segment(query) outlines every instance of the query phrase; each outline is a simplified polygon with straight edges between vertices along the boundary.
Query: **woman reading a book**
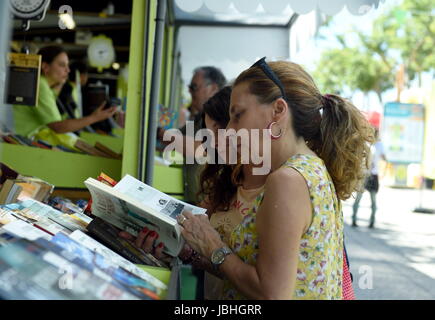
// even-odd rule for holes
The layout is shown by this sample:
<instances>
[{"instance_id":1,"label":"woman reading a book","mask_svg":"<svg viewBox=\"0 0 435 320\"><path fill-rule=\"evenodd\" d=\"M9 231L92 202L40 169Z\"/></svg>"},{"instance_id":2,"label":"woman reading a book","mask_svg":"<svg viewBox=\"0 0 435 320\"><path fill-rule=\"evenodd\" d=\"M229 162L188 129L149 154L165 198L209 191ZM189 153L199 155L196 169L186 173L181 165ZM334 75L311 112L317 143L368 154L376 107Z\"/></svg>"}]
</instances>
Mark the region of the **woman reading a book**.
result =
<instances>
[{"instance_id":1,"label":"woman reading a book","mask_svg":"<svg viewBox=\"0 0 435 320\"><path fill-rule=\"evenodd\" d=\"M309 75L298 65L287 62L276 62L268 64L262 59L239 76L235 83L231 99L231 117L228 129L268 129L271 139L271 159L272 169L266 180L264 193L258 197L254 207L231 233L229 243L225 244L206 216L194 216L188 211L180 215L179 222L183 229L183 236L192 248L210 261L226 280L222 299L342 299L343 253L343 219L340 201L349 198L353 192L360 189L368 163L369 144L373 142L373 130L359 110L347 101L336 95L322 95Z\"/></svg>"},{"instance_id":2,"label":"woman reading a book","mask_svg":"<svg viewBox=\"0 0 435 320\"><path fill-rule=\"evenodd\" d=\"M216 146L217 150L215 164L206 164L200 178L200 194L205 200L201 202L200 206L207 209L211 224L219 233L224 242L227 242L234 227L240 223L245 215L252 209L255 199L264 189L265 176L252 176L249 166L218 164L218 157L225 157ZM203 128L211 130L216 138L218 136L218 130L226 128L230 118L229 110L232 87L225 87L205 103L203 109ZM205 300L218 300L223 287L223 281L214 275L219 275L213 267L209 259L197 254L189 246L185 246L179 256L184 263L191 264L195 268L205 270L204 293ZM154 252L158 258L162 258L163 245L152 248L158 238L157 234L146 229L136 238L124 232L120 235L135 242L136 246L148 252Z\"/></svg>"},{"instance_id":3,"label":"woman reading a book","mask_svg":"<svg viewBox=\"0 0 435 320\"><path fill-rule=\"evenodd\" d=\"M67 80L70 71L68 55L63 48L56 46L50 46L41 49L38 54L42 56L41 78L40 79L38 104L34 107L19 105L14 105L14 112L15 130L17 134L38 140L43 140L54 145L62 145L73 148L77 136L69 134L80 130L92 124L112 117L116 111L115 107L104 109L105 105L101 105L95 112L88 116L78 119L63 119L59 111L56 102L60 90Z\"/></svg>"}]
</instances>

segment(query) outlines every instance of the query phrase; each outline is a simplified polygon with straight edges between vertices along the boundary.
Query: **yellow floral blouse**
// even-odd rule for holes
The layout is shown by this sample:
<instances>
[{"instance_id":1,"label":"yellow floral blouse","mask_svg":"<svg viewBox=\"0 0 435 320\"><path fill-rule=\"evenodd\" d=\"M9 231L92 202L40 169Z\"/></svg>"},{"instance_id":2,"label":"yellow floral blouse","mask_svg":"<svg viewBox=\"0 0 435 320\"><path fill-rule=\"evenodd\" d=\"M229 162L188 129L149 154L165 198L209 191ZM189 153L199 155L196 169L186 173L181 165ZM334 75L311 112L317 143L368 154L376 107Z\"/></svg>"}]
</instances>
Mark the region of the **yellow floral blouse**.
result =
<instances>
[{"instance_id":1,"label":"yellow floral blouse","mask_svg":"<svg viewBox=\"0 0 435 320\"><path fill-rule=\"evenodd\" d=\"M333 183L324 163L320 158L308 155L295 155L287 161L284 167L296 169L305 179L309 190L313 210L312 215L312 224L300 241L299 258L296 278L296 286L293 295L293 299L315 300L320 299L342 299L343 248L343 217L340 202L337 197ZM236 227L231 235L229 244L233 251L246 263L255 265L259 251L258 238L256 227L256 214L264 197L264 193L257 197L253 208L245 217L241 224ZM225 281L222 299L228 300L235 299L246 299L231 285L230 281Z\"/></svg>"}]
</instances>

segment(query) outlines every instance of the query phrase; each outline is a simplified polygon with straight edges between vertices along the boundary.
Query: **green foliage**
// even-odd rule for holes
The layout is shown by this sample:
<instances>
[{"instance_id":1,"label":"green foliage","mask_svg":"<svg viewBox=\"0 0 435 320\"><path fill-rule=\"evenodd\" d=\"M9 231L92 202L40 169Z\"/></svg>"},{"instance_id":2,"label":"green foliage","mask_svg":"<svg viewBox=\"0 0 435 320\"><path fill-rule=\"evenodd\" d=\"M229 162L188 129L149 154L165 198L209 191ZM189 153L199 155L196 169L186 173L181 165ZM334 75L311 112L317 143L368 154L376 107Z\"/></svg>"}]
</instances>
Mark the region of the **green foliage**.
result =
<instances>
[{"instance_id":1,"label":"green foliage","mask_svg":"<svg viewBox=\"0 0 435 320\"><path fill-rule=\"evenodd\" d=\"M397 71L400 65L404 65L406 70L408 83L418 77L424 72L435 72L435 21L434 17L435 7L435 0L405 0L399 5L386 12L374 21L372 32L369 36L357 30L353 30L358 37L358 42L354 47L350 47L344 35L338 35L337 39L343 49L331 49L324 52L314 73L320 89L326 92L342 92L344 88L354 91L359 90L366 93L375 92L381 97L382 92L394 87Z\"/></svg>"}]
</instances>

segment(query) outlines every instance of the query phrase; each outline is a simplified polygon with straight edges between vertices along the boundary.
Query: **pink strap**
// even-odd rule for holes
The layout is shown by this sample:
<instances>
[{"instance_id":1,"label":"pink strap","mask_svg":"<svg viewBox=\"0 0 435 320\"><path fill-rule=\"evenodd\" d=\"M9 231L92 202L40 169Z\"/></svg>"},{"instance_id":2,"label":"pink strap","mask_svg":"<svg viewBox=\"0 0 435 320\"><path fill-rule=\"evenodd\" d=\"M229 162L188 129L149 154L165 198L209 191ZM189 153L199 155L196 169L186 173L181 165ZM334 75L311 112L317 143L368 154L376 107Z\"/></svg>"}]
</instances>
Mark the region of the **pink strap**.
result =
<instances>
[{"instance_id":1,"label":"pink strap","mask_svg":"<svg viewBox=\"0 0 435 320\"><path fill-rule=\"evenodd\" d=\"M352 281L349 269L348 269L346 253L343 249L343 275L342 284L343 300L356 300L353 287L352 285Z\"/></svg>"}]
</instances>

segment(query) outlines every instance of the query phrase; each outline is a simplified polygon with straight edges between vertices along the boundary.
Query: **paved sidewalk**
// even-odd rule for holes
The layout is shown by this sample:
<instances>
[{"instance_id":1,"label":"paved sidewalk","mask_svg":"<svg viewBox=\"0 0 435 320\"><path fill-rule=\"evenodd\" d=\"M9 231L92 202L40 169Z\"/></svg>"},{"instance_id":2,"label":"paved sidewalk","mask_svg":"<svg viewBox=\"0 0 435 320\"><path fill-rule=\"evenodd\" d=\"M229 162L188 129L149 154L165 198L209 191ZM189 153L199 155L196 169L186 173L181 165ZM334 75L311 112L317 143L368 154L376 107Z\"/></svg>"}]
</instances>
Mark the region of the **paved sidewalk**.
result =
<instances>
[{"instance_id":1,"label":"paved sidewalk","mask_svg":"<svg viewBox=\"0 0 435 320\"><path fill-rule=\"evenodd\" d=\"M422 214L412 212L414 208L419 207L421 193L417 190L382 188L378 194L378 211L376 217L376 229L367 229L370 215L370 196L366 192L360 204L358 215L359 228L350 228L351 220L353 199L345 202L343 208L346 225L345 230L346 244L351 265L351 271L354 276L354 286L357 298L362 300L435 299L435 214ZM421 201L424 207L435 209L435 191L425 190ZM370 284L370 273L372 273L372 289L367 288Z\"/></svg>"}]
</instances>

